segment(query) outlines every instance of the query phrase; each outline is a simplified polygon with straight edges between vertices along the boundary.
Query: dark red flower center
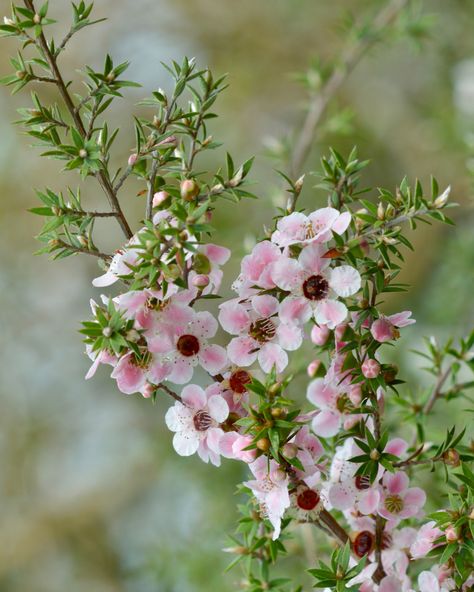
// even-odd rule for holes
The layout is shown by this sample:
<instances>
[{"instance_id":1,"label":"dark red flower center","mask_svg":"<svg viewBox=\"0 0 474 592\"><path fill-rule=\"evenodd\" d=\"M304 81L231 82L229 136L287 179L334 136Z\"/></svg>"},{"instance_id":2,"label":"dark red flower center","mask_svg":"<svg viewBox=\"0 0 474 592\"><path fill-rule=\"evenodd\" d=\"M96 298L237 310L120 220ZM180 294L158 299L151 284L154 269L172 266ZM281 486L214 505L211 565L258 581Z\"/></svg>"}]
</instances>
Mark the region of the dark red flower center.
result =
<instances>
[{"instance_id":1,"label":"dark red flower center","mask_svg":"<svg viewBox=\"0 0 474 592\"><path fill-rule=\"evenodd\" d=\"M276 333L276 328L275 324L272 320L267 318L268 319L260 319L254 322L251 326L249 331L249 335L254 338L257 342L264 343L270 341L274 337Z\"/></svg>"},{"instance_id":2,"label":"dark red flower center","mask_svg":"<svg viewBox=\"0 0 474 592\"><path fill-rule=\"evenodd\" d=\"M212 419L208 412L204 411L205 410L200 410L194 415L193 420L194 426L197 431L206 431L212 424Z\"/></svg>"},{"instance_id":3,"label":"dark red flower center","mask_svg":"<svg viewBox=\"0 0 474 592\"><path fill-rule=\"evenodd\" d=\"M373 547L375 540L374 535L369 531L361 531L356 537L353 543L353 548L354 552L357 556L361 558L366 555L370 553Z\"/></svg>"},{"instance_id":4,"label":"dark red flower center","mask_svg":"<svg viewBox=\"0 0 474 592\"><path fill-rule=\"evenodd\" d=\"M190 357L195 355L199 352L200 348L199 340L193 335L183 335L179 337L177 344L177 349L182 355L186 357Z\"/></svg>"},{"instance_id":5,"label":"dark red flower center","mask_svg":"<svg viewBox=\"0 0 474 592\"><path fill-rule=\"evenodd\" d=\"M325 298L327 294L329 289L329 285L327 281L323 276L319 275L313 275L308 278L303 284L303 292L306 298L310 300L315 301L321 300Z\"/></svg>"},{"instance_id":6,"label":"dark red flower center","mask_svg":"<svg viewBox=\"0 0 474 592\"><path fill-rule=\"evenodd\" d=\"M297 505L302 509L308 511L313 510L318 504L320 500L319 494L315 491L311 489L307 489L300 493L297 497Z\"/></svg>"},{"instance_id":7,"label":"dark red flower center","mask_svg":"<svg viewBox=\"0 0 474 592\"><path fill-rule=\"evenodd\" d=\"M242 369L238 369L232 373L229 379L229 385L232 391L238 394L244 394L247 390L246 385L250 383L252 379L251 375L246 371Z\"/></svg>"},{"instance_id":8,"label":"dark red flower center","mask_svg":"<svg viewBox=\"0 0 474 592\"><path fill-rule=\"evenodd\" d=\"M369 489L370 485L370 480L369 476L365 475L357 475L355 478L355 484L356 488L360 490L364 490Z\"/></svg>"}]
</instances>

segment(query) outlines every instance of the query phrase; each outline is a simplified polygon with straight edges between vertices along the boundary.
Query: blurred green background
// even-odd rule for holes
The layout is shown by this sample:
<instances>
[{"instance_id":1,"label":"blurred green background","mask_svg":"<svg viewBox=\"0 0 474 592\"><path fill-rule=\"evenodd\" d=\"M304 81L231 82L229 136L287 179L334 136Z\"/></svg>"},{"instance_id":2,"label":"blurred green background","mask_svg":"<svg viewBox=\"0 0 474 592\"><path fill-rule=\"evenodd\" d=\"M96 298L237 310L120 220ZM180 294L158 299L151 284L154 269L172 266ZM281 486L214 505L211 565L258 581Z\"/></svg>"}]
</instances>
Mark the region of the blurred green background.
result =
<instances>
[{"instance_id":1,"label":"blurred green background","mask_svg":"<svg viewBox=\"0 0 474 592\"><path fill-rule=\"evenodd\" d=\"M174 454L163 417L168 400L154 406L137 396L121 396L104 367L90 383L83 380L89 364L77 331L80 321L89 315L89 298L99 296L89 281L99 273L95 261L77 257L53 263L32 255L40 220L25 211L36 203L32 187L50 186L56 190L79 181L73 174L59 174L57 163L44 160L12 126L17 108L29 105L27 93L11 97L8 89L0 88L0 255L2 368L0 374L0 592L189 592L234 590L242 574L237 570L222 574L228 558L221 551L235 520L234 487L244 477L243 468L227 462L220 470ZM99 0L96 17L108 17L107 22L76 35L60 61L71 74L86 62L99 68L107 51L118 61L131 59L129 77L143 84L114 105L114 122L122 128L118 163L126 160L134 142L131 114L141 96L169 83L159 62L193 55L218 73L229 72L230 87L215 107L222 117L212 127L213 134L239 161L258 154L255 176L262 199L223 207L216 217L216 242L236 248L226 276L232 280L238 271L238 261L284 198L270 160L265 158L262 138L268 146L290 133L301 119L305 94L290 75L305 68L316 55L328 59L337 55L344 38L337 26L345 12L374 12L383 2L371 0L220 0ZM462 335L473 321L474 220L470 169L474 169L474 6L470 0L427 1L425 10L435 18L431 38L419 48L407 40L378 46L353 73L335 100L307 168L314 169L329 144L346 153L357 143L361 157L374 160L364 178L364 184L394 188L404 175L428 182L430 172L438 177L441 187L452 184L454 200L463 206L453 213L458 227L423 226L413 237L417 252L408 253L403 278L414 285L408 294L387 301L387 311L411 307L419 323L405 331L395 356L404 364L402 375L423 384L424 379L409 348L419 345L422 335ZM308 526L297 533L290 545L296 556L283 562L282 570L297 574L307 558L314 562L320 538ZM465 402L454 402L447 416L446 406L440 402L430 424L439 432L462 415ZM143 205L136 195L139 186L131 182L123 195L125 209L137 222ZM17 48L11 39L0 42L0 75L11 73L8 58ZM111 251L121 240L113 225L103 225L101 246ZM69 17L69 1L52 0L49 12L64 25ZM305 206L316 207L325 201L318 191L306 191ZM95 207L104 203L96 187L88 183L87 200ZM348 108L354 116L336 120L333 115ZM9 14L9 1L0 0L1 14Z\"/></svg>"}]
</instances>

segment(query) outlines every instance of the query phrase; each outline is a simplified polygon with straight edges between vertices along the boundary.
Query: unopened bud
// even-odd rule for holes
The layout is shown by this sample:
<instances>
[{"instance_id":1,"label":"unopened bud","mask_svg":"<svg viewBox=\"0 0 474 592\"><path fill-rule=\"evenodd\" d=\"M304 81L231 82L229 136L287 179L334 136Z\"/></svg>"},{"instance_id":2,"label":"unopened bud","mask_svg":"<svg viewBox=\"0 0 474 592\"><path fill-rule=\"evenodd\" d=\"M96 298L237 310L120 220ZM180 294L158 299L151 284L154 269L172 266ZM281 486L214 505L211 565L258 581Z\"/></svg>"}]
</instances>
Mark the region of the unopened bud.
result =
<instances>
[{"instance_id":1,"label":"unopened bud","mask_svg":"<svg viewBox=\"0 0 474 592\"><path fill-rule=\"evenodd\" d=\"M15 21L10 18L5 16L4 18L3 16L3 21L5 25L10 26L14 26L16 24Z\"/></svg>"},{"instance_id":2,"label":"unopened bud","mask_svg":"<svg viewBox=\"0 0 474 592\"><path fill-rule=\"evenodd\" d=\"M62 209L56 206L54 206L53 208L52 206L52 211L55 216L61 216L63 213Z\"/></svg>"},{"instance_id":3,"label":"unopened bud","mask_svg":"<svg viewBox=\"0 0 474 592\"><path fill-rule=\"evenodd\" d=\"M380 458L380 454L378 450L375 449L371 451L369 455L371 460L376 461Z\"/></svg>"},{"instance_id":4,"label":"unopened bud","mask_svg":"<svg viewBox=\"0 0 474 592\"><path fill-rule=\"evenodd\" d=\"M48 245L50 248L54 248L60 246L61 242L60 240L56 239L52 239L48 241Z\"/></svg>"},{"instance_id":5,"label":"unopened bud","mask_svg":"<svg viewBox=\"0 0 474 592\"><path fill-rule=\"evenodd\" d=\"M231 180L229 180L228 185L228 186L233 188L238 186L241 183L243 175L243 169L241 166L239 169Z\"/></svg>"},{"instance_id":6,"label":"unopened bud","mask_svg":"<svg viewBox=\"0 0 474 592\"><path fill-rule=\"evenodd\" d=\"M26 72L23 70L17 70L15 74L17 78L21 80L25 78L26 76Z\"/></svg>"},{"instance_id":7,"label":"unopened bud","mask_svg":"<svg viewBox=\"0 0 474 592\"><path fill-rule=\"evenodd\" d=\"M128 331L125 336L127 341L134 343L138 342L140 338L140 336L139 332L135 329L132 329Z\"/></svg>"},{"instance_id":8,"label":"unopened bud","mask_svg":"<svg viewBox=\"0 0 474 592\"><path fill-rule=\"evenodd\" d=\"M369 300L365 298L360 298L358 301L359 306L361 309L365 309L369 308L370 304Z\"/></svg>"},{"instance_id":9,"label":"unopened bud","mask_svg":"<svg viewBox=\"0 0 474 592\"><path fill-rule=\"evenodd\" d=\"M37 25L41 23L41 19L42 20L40 15L36 13L33 18L33 22Z\"/></svg>"},{"instance_id":10,"label":"unopened bud","mask_svg":"<svg viewBox=\"0 0 474 592\"><path fill-rule=\"evenodd\" d=\"M224 186L220 183L213 186L210 191L210 194L213 195L220 193L224 190Z\"/></svg>"},{"instance_id":11,"label":"unopened bud","mask_svg":"<svg viewBox=\"0 0 474 592\"><path fill-rule=\"evenodd\" d=\"M174 147L178 146L178 140L176 136L173 135L166 138L158 143L157 146L163 148L167 148Z\"/></svg>"},{"instance_id":12,"label":"unopened bud","mask_svg":"<svg viewBox=\"0 0 474 592\"><path fill-rule=\"evenodd\" d=\"M444 207L446 204L448 200L451 189L449 185L444 192L434 200L433 205L436 209L440 209Z\"/></svg>"},{"instance_id":13,"label":"unopened bud","mask_svg":"<svg viewBox=\"0 0 474 592\"><path fill-rule=\"evenodd\" d=\"M379 202L377 209L377 218L382 221L385 219L385 210L383 205L382 202Z\"/></svg>"},{"instance_id":14,"label":"unopened bud","mask_svg":"<svg viewBox=\"0 0 474 592\"><path fill-rule=\"evenodd\" d=\"M144 387L142 391L142 396L145 398L150 398L152 397L154 392L155 392L156 387L153 385L149 383L147 383Z\"/></svg>"},{"instance_id":15,"label":"unopened bud","mask_svg":"<svg viewBox=\"0 0 474 592\"><path fill-rule=\"evenodd\" d=\"M280 392L281 388L281 383L279 382L277 382L273 384L268 388L268 393L272 396L274 396L278 394Z\"/></svg>"},{"instance_id":16,"label":"unopened bud","mask_svg":"<svg viewBox=\"0 0 474 592\"><path fill-rule=\"evenodd\" d=\"M154 127L159 128L161 125L161 121L157 116L153 116L153 118L152 123Z\"/></svg>"},{"instance_id":17,"label":"unopened bud","mask_svg":"<svg viewBox=\"0 0 474 592\"><path fill-rule=\"evenodd\" d=\"M362 373L365 378L372 379L376 378L380 373L381 368L379 363L374 359L369 358L363 362L361 367Z\"/></svg>"},{"instance_id":18,"label":"unopened bud","mask_svg":"<svg viewBox=\"0 0 474 592\"><path fill-rule=\"evenodd\" d=\"M330 334L330 331L326 325L320 326L316 325L311 329L311 340L315 345L322 346L326 343Z\"/></svg>"},{"instance_id":19,"label":"unopened bud","mask_svg":"<svg viewBox=\"0 0 474 592\"><path fill-rule=\"evenodd\" d=\"M273 474L272 476L272 480L275 482L281 482L286 479L286 475L285 471L281 469L277 469Z\"/></svg>"},{"instance_id":20,"label":"unopened bud","mask_svg":"<svg viewBox=\"0 0 474 592\"><path fill-rule=\"evenodd\" d=\"M83 235L77 235L77 237L76 237L78 241L83 247L87 247L89 246L89 242L87 238Z\"/></svg>"},{"instance_id":21,"label":"unopened bud","mask_svg":"<svg viewBox=\"0 0 474 592\"><path fill-rule=\"evenodd\" d=\"M202 253L199 252L194 255L193 260L193 270L197 272L195 273L207 275L211 272L211 265L210 261L208 257Z\"/></svg>"},{"instance_id":22,"label":"unopened bud","mask_svg":"<svg viewBox=\"0 0 474 592\"><path fill-rule=\"evenodd\" d=\"M293 443L287 443L282 447L282 452L285 457L289 459L293 459L297 456L298 452L298 447Z\"/></svg>"},{"instance_id":23,"label":"unopened bud","mask_svg":"<svg viewBox=\"0 0 474 592\"><path fill-rule=\"evenodd\" d=\"M459 539L458 534L456 530L453 525L449 525L446 529L445 532L445 536L448 543L456 542Z\"/></svg>"},{"instance_id":24,"label":"unopened bud","mask_svg":"<svg viewBox=\"0 0 474 592\"><path fill-rule=\"evenodd\" d=\"M201 290L207 286L208 286L210 281L208 276L204 274L198 274L193 278L192 282L193 286Z\"/></svg>"},{"instance_id":25,"label":"unopened bud","mask_svg":"<svg viewBox=\"0 0 474 592\"><path fill-rule=\"evenodd\" d=\"M139 156L135 153L134 153L130 155L128 159L128 166L132 167L136 164L138 157Z\"/></svg>"},{"instance_id":26,"label":"unopened bud","mask_svg":"<svg viewBox=\"0 0 474 592\"><path fill-rule=\"evenodd\" d=\"M383 373L383 377L386 383L389 384L393 382L395 380L399 370L397 365L393 364L391 364L385 369Z\"/></svg>"},{"instance_id":27,"label":"unopened bud","mask_svg":"<svg viewBox=\"0 0 474 592\"><path fill-rule=\"evenodd\" d=\"M181 182L180 187L180 193L182 198L187 201L193 201L199 193L199 186L194 179L186 179Z\"/></svg>"},{"instance_id":28,"label":"unopened bud","mask_svg":"<svg viewBox=\"0 0 474 592\"><path fill-rule=\"evenodd\" d=\"M301 191L302 190L305 176L304 174L295 182L294 187L295 191L299 194Z\"/></svg>"},{"instance_id":29,"label":"unopened bud","mask_svg":"<svg viewBox=\"0 0 474 592\"><path fill-rule=\"evenodd\" d=\"M271 409L271 415L274 419L278 419L286 415L286 410L280 407L275 407Z\"/></svg>"},{"instance_id":30,"label":"unopened bud","mask_svg":"<svg viewBox=\"0 0 474 592\"><path fill-rule=\"evenodd\" d=\"M162 205L170 196L166 191L159 191L154 194L152 203L153 207L158 207Z\"/></svg>"},{"instance_id":31,"label":"unopened bud","mask_svg":"<svg viewBox=\"0 0 474 592\"><path fill-rule=\"evenodd\" d=\"M86 149L82 148L79 151L79 157L83 159L86 159L88 155L88 153Z\"/></svg>"},{"instance_id":32,"label":"unopened bud","mask_svg":"<svg viewBox=\"0 0 474 592\"><path fill-rule=\"evenodd\" d=\"M460 456L458 452L454 449L450 448L443 453L443 460L445 464L455 467L458 467L460 464Z\"/></svg>"},{"instance_id":33,"label":"unopened bud","mask_svg":"<svg viewBox=\"0 0 474 592\"><path fill-rule=\"evenodd\" d=\"M109 83L115 82L114 81L116 77L114 73L112 72L111 72L106 76L106 81Z\"/></svg>"},{"instance_id":34,"label":"unopened bud","mask_svg":"<svg viewBox=\"0 0 474 592\"><path fill-rule=\"evenodd\" d=\"M205 139L202 143L202 145L203 147L207 146L212 142L213 138L212 134L211 136L206 137Z\"/></svg>"},{"instance_id":35,"label":"unopened bud","mask_svg":"<svg viewBox=\"0 0 474 592\"><path fill-rule=\"evenodd\" d=\"M256 443L257 448L262 451L265 452L269 450L270 446L270 442L268 438L260 438Z\"/></svg>"},{"instance_id":36,"label":"unopened bud","mask_svg":"<svg viewBox=\"0 0 474 592\"><path fill-rule=\"evenodd\" d=\"M112 328L107 326L102 331L102 335L107 338L110 338L113 332Z\"/></svg>"},{"instance_id":37,"label":"unopened bud","mask_svg":"<svg viewBox=\"0 0 474 592\"><path fill-rule=\"evenodd\" d=\"M313 360L307 367L307 373L310 378L312 378L316 377L319 367L320 369L321 361L319 360Z\"/></svg>"}]
</instances>

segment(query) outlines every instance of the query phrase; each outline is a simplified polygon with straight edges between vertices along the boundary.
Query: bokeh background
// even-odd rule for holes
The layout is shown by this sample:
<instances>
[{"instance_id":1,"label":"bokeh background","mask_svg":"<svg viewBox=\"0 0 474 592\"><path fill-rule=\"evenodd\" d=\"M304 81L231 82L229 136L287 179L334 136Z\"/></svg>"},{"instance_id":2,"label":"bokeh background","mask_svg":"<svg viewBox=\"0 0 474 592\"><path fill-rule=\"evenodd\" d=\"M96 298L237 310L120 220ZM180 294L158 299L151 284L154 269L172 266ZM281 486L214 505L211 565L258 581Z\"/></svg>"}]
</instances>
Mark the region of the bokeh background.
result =
<instances>
[{"instance_id":1,"label":"bokeh background","mask_svg":"<svg viewBox=\"0 0 474 592\"><path fill-rule=\"evenodd\" d=\"M83 380L89 364L77 328L89 314L89 298L99 296L89 281L99 273L95 261L77 257L55 263L32 255L40 220L25 211L36 203L32 187L50 186L56 190L79 181L73 174L59 174L57 163L45 161L12 124L18 107L28 106L28 94L10 96L8 88L0 88L0 337L1 341L0 410L0 592L189 592L234 590L242 575L237 571L222 573L229 558L220 552L235 521L234 488L244 475L241 468L226 462L219 471L196 460L175 457L163 417L167 400L154 405L136 396L121 396L103 368L90 383ZM345 40L337 26L346 11L370 13L382 3L378 0L238 0L135 0L99 0L95 14L109 20L76 36L60 61L72 75L86 63L99 67L107 51L118 61L131 59L129 77L143 84L115 105L112 118L122 131L117 163L125 161L133 144L131 112L139 113L138 100L154 88L170 86L159 62L190 55L219 73L229 72L230 87L216 106L221 117L211 131L239 161L258 154L255 176L260 200L225 206L217 215L215 241L234 249L234 258L226 268L229 280L237 274L239 260L284 198L263 145L275 147L301 120L305 94L291 75L306 68L314 57L334 58ZM474 319L473 287L474 249L471 171L474 167L474 5L469 0L427 1L425 12L433 17L432 38L419 47L407 40L378 46L356 69L334 101L307 166L313 169L330 144L345 153L356 143L362 157L374 160L364 179L366 185L393 187L406 175L428 182L430 172L438 177L441 187L452 184L454 199L462 205L453 215L458 225L422 227L413 237L417 252L408 253L403 278L413 285L408 294L387 301L387 311L411 307L419 323L405 331L394 357L404 364L403 374L422 386L426 381L410 348L420 345L422 335L463 335ZM287 574L301 571L303 558L316 558L320 540L313 530L301 529L290 544L297 557L282 564ZM454 421L466 422L461 400L448 408L440 403L430 425L438 434ZM138 224L142 205L133 181L123 195L125 209ZM9 57L17 48L10 38L0 45L0 76L10 74ZM104 225L101 232L104 249L115 249L121 240L113 225ZM69 1L50 1L51 14L64 24L69 16ZM325 202L323 194L307 190L304 205L315 207ZM88 184L87 198L94 207L103 203L97 189ZM9 1L0 0L0 14L9 14Z\"/></svg>"}]
</instances>

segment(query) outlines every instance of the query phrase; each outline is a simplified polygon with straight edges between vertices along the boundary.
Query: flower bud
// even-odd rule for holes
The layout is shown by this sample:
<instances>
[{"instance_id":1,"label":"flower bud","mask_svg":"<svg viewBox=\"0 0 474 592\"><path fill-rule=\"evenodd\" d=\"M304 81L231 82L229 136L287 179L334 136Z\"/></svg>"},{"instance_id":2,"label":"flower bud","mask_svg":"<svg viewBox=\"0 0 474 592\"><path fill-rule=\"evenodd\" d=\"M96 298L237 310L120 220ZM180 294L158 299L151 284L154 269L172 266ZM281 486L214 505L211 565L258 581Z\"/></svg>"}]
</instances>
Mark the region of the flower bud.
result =
<instances>
[{"instance_id":1,"label":"flower bud","mask_svg":"<svg viewBox=\"0 0 474 592\"><path fill-rule=\"evenodd\" d=\"M315 345L322 346L326 343L330 334L330 331L326 325L319 326L315 325L312 329L311 334L311 340Z\"/></svg>"},{"instance_id":2,"label":"flower bud","mask_svg":"<svg viewBox=\"0 0 474 592\"><path fill-rule=\"evenodd\" d=\"M460 464L460 458L459 454L456 449L450 448L443 453L443 460L445 464L455 467L458 467Z\"/></svg>"},{"instance_id":3,"label":"flower bud","mask_svg":"<svg viewBox=\"0 0 474 592\"><path fill-rule=\"evenodd\" d=\"M371 451L369 455L371 460L376 461L380 458L380 454L378 450L375 449Z\"/></svg>"},{"instance_id":4,"label":"flower bud","mask_svg":"<svg viewBox=\"0 0 474 592\"><path fill-rule=\"evenodd\" d=\"M433 205L436 209L440 209L444 207L446 204L448 200L451 189L449 185L444 192L434 200Z\"/></svg>"},{"instance_id":5,"label":"flower bud","mask_svg":"<svg viewBox=\"0 0 474 592\"><path fill-rule=\"evenodd\" d=\"M308 365L307 369L307 373L310 378L315 378L317 374L319 368L321 364L321 360L314 360Z\"/></svg>"},{"instance_id":6,"label":"flower bud","mask_svg":"<svg viewBox=\"0 0 474 592\"><path fill-rule=\"evenodd\" d=\"M133 167L136 163L138 158L138 154L134 153L130 155L128 159L128 166Z\"/></svg>"},{"instance_id":7,"label":"flower bud","mask_svg":"<svg viewBox=\"0 0 474 592\"><path fill-rule=\"evenodd\" d=\"M140 336L139 332L135 329L132 329L128 331L125 336L127 341L134 343L138 342L140 338Z\"/></svg>"},{"instance_id":8,"label":"flower bud","mask_svg":"<svg viewBox=\"0 0 474 592\"><path fill-rule=\"evenodd\" d=\"M170 196L166 191L159 191L154 194L152 204L153 207L158 207L162 205Z\"/></svg>"},{"instance_id":9,"label":"flower bud","mask_svg":"<svg viewBox=\"0 0 474 592\"><path fill-rule=\"evenodd\" d=\"M147 383L144 387L142 392L142 396L145 398L151 398L155 390L155 386L149 383Z\"/></svg>"},{"instance_id":10,"label":"flower bud","mask_svg":"<svg viewBox=\"0 0 474 592\"><path fill-rule=\"evenodd\" d=\"M193 278L192 283L194 287L201 289L201 290L207 286L208 286L210 281L208 276L204 274L198 274Z\"/></svg>"},{"instance_id":11,"label":"flower bud","mask_svg":"<svg viewBox=\"0 0 474 592\"><path fill-rule=\"evenodd\" d=\"M379 202L377 209L377 218L382 221L385 219L385 210L383 205L382 202Z\"/></svg>"},{"instance_id":12,"label":"flower bud","mask_svg":"<svg viewBox=\"0 0 474 592\"><path fill-rule=\"evenodd\" d=\"M265 452L269 450L270 446L270 442L268 438L260 438L256 443L257 448L262 451Z\"/></svg>"},{"instance_id":13,"label":"flower bud","mask_svg":"<svg viewBox=\"0 0 474 592\"><path fill-rule=\"evenodd\" d=\"M17 78L21 80L25 78L27 74L26 73L24 70L17 70L15 74Z\"/></svg>"},{"instance_id":14,"label":"flower bud","mask_svg":"<svg viewBox=\"0 0 474 592\"><path fill-rule=\"evenodd\" d=\"M282 452L285 457L289 459L294 459L297 455L298 451L298 447L293 443L287 443L282 447Z\"/></svg>"},{"instance_id":15,"label":"flower bud","mask_svg":"<svg viewBox=\"0 0 474 592\"><path fill-rule=\"evenodd\" d=\"M369 300L365 298L360 298L358 301L359 306L361 309L365 309L369 308L370 304Z\"/></svg>"},{"instance_id":16,"label":"flower bud","mask_svg":"<svg viewBox=\"0 0 474 592\"><path fill-rule=\"evenodd\" d=\"M445 533L446 540L448 543L452 543L457 541L459 537L457 532L453 525L450 525L446 528Z\"/></svg>"},{"instance_id":17,"label":"flower bud","mask_svg":"<svg viewBox=\"0 0 474 592\"><path fill-rule=\"evenodd\" d=\"M383 377L386 383L389 384L393 382L395 380L398 373L398 366L394 364L390 364L384 371L383 373Z\"/></svg>"},{"instance_id":18,"label":"flower bud","mask_svg":"<svg viewBox=\"0 0 474 592\"><path fill-rule=\"evenodd\" d=\"M199 193L199 186L194 179L186 179L181 182L180 187L180 193L182 198L187 201L193 201Z\"/></svg>"},{"instance_id":19,"label":"flower bud","mask_svg":"<svg viewBox=\"0 0 474 592\"><path fill-rule=\"evenodd\" d=\"M361 369L363 374L365 378L372 379L376 378L380 373L381 368L379 363L374 359L369 358L363 362Z\"/></svg>"},{"instance_id":20,"label":"flower bud","mask_svg":"<svg viewBox=\"0 0 474 592\"><path fill-rule=\"evenodd\" d=\"M39 25L41 23L41 19L42 20L40 15L36 13L33 18L33 22L37 25Z\"/></svg>"},{"instance_id":21,"label":"flower bud","mask_svg":"<svg viewBox=\"0 0 474 592\"><path fill-rule=\"evenodd\" d=\"M8 17L4 16L3 19L4 24L8 26L15 26L15 21Z\"/></svg>"},{"instance_id":22,"label":"flower bud","mask_svg":"<svg viewBox=\"0 0 474 592\"><path fill-rule=\"evenodd\" d=\"M78 241L82 246L86 248L89 246L89 242L87 238L83 235L77 235L77 237L76 237Z\"/></svg>"},{"instance_id":23,"label":"flower bud","mask_svg":"<svg viewBox=\"0 0 474 592\"><path fill-rule=\"evenodd\" d=\"M112 328L108 326L102 330L102 335L107 338L110 338L113 332Z\"/></svg>"},{"instance_id":24,"label":"flower bud","mask_svg":"<svg viewBox=\"0 0 474 592\"><path fill-rule=\"evenodd\" d=\"M273 474L272 476L272 480L277 483L282 481L286 479L286 475L285 471L281 469L277 469Z\"/></svg>"},{"instance_id":25,"label":"flower bud","mask_svg":"<svg viewBox=\"0 0 474 592\"><path fill-rule=\"evenodd\" d=\"M193 260L193 264L192 266L194 271L199 274L203 274L208 275L211 271L211 264L209 258L204 254L199 252L194 255Z\"/></svg>"},{"instance_id":26,"label":"flower bud","mask_svg":"<svg viewBox=\"0 0 474 592\"><path fill-rule=\"evenodd\" d=\"M86 149L85 148L81 148L79 151L79 157L83 159L86 159L88 155L88 153Z\"/></svg>"}]
</instances>

